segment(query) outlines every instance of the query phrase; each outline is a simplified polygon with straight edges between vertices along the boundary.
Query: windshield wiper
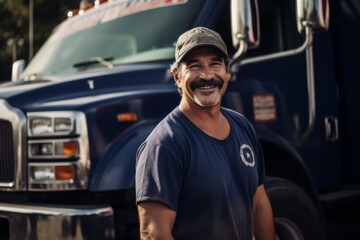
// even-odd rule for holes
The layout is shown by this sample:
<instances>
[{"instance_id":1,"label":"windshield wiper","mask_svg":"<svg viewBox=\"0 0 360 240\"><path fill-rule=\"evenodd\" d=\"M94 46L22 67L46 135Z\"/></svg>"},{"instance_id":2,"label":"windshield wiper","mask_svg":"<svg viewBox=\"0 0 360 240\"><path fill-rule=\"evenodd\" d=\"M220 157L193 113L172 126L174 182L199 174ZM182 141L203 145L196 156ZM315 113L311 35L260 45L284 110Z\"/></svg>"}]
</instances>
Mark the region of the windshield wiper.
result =
<instances>
[{"instance_id":1,"label":"windshield wiper","mask_svg":"<svg viewBox=\"0 0 360 240\"><path fill-rule=\"evenodd\" d=\"M113 60L113 57L101 58L103 57L94 57L87 59L87 60L75 63L72 66L75 68L82 67L92 65L98 63L99 63L105 66L110 69L114 68L113 67L113 64L110 62L108 61Z\"/></svg>"},{"instance_id":2,"label":"windshield wiper","mask_svg":"<svg viewBox=\"0 0 360 240\"><path fill-rule=\"evenodd\" d=\"M48 78L40 73L30 73L32 74L28 74L23 77L23 81L50 81Z\"/></svg>"}]
</instances>

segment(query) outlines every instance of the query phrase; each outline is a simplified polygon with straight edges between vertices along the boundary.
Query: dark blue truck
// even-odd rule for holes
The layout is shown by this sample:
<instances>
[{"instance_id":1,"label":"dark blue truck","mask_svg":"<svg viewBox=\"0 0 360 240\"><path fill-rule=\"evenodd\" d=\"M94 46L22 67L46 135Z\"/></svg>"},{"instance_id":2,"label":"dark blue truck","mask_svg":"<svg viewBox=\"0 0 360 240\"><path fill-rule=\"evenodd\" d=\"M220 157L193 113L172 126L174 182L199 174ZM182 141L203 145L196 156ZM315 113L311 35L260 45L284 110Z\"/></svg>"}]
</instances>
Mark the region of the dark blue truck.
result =
<instances>
[{"instance_id":1,"label":"dark blue truck","mask_svg":"<svg viewBox=\"0 0 360 240\"><path fill-rule=\"evenodd\" d=\"M222 105L244 114L254 125L261 140L265 158L267 178L266 187L273 208L277 239L291 240L295 239L318 240L327 238L329 231L325 224L330 212L359 201L360 165L358 141L360 133L359 106L360 68L357 59L360 55L360 3L355 0L119 0L109 1L92 1L92 8L84 7L60 24L25 69L23 61L14 62L12 80L0 86L0 239L138 239L138 223L134 195L134 176L135 154L139 145L159 121L179 103L180 98L168 67L174 61L174 47L177 37L186 30L195 26L206 26L220 32L228 46L231 57L231 80Z\"/></svg>"}]
</instances>

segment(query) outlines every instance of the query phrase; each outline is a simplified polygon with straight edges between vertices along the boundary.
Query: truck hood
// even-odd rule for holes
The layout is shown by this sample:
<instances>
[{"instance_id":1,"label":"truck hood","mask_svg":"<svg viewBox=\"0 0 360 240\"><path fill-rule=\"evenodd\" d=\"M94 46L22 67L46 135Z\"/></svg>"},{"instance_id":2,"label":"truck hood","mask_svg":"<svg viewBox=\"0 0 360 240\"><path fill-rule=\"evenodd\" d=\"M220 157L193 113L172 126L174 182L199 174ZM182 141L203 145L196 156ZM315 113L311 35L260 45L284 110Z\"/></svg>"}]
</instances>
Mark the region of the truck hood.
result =
<instances>
[{"instance_id":1,"label":"truck hood","mask_svg":"<svg viewBox=\"0 0 360 240\"><path fill-rule=\"evenodd\" d=\"M40 110L51 109L56 110L57 108L62 109L80 107L87 104L112 98L127 97L134 95L150 93L162 91L174 91L174 84L169 68L169 64L151 64L142 65L138 64L118 66L113 69L103 69L90 71L67 76L59 78L43 79L32 81L11 82L0 85L0 99L4 99L13 106L23 109L24 111L42 109Z\"/></svg>"}]
</instances>

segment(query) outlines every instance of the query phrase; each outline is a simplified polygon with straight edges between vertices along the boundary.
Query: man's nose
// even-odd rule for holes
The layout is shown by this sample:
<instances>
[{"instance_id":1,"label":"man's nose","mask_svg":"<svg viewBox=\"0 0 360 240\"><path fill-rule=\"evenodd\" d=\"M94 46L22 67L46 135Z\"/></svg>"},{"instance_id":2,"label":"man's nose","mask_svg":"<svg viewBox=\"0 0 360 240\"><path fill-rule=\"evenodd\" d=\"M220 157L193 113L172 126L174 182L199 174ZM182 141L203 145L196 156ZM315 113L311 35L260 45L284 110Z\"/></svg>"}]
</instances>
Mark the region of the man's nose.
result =
<instances>
[{"instance_id":1,"label":"man's nose","mask_svg":"<svg viewBox=\"0 0 360 240\"><path fill-rule=\"evenodd\" d=\"M209 67L203 67L203 70L200 75L200 79L201 78L205 80L208 80L213 79L215 74L214 73L213 69L212 69Z\"/></svg>"}]
</instances>

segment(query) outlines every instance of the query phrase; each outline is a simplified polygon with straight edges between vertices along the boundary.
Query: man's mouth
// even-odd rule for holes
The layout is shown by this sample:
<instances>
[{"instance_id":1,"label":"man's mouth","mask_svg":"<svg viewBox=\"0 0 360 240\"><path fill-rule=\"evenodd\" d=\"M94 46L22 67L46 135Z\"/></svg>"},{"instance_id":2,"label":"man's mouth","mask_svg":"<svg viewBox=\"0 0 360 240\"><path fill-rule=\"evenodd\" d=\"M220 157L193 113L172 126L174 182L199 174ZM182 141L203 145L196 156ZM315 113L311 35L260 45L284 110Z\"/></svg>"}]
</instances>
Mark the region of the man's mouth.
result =
<instances>
[{"instance_id":1,"label":"man's mouth","mask_svg":"<svg viewBox=\"0 0 360 240\"><path fill-rule=\"evenodd\" d=\"M209 89L217 87L222 88L223 84L224 84L223 81L219 80L212 79L210 80L197 80L191 83L190 86L190 87L193 92L196 88L201 89Z\"/></svg>"}]
</instances>

